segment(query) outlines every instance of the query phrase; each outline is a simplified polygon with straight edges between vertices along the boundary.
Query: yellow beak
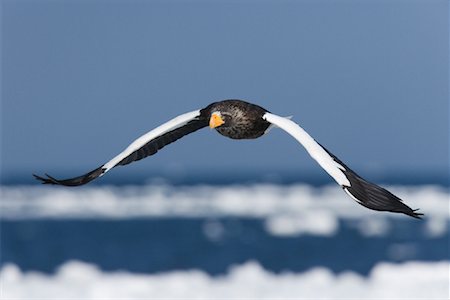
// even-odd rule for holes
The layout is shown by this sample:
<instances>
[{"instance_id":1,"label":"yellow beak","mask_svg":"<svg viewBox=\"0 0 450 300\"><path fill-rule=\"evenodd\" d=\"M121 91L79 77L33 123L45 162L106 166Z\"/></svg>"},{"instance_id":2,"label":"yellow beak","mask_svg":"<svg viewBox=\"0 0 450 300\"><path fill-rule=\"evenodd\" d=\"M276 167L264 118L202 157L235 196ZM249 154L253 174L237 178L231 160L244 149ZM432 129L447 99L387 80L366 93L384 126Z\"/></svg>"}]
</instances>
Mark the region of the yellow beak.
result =
<instances>
[{"instance_id":1,"label":"yellow beak","mask_svg":"<svg viewBox=\"0 0 450 300\"><path fill-rule=\"evenodd\" d=\"M220 126L225 123L220 115L221 114L215 113L214 112L211 116L209 124L210 128L215 128L219 126Z\"/></svg>"}]
</instances>

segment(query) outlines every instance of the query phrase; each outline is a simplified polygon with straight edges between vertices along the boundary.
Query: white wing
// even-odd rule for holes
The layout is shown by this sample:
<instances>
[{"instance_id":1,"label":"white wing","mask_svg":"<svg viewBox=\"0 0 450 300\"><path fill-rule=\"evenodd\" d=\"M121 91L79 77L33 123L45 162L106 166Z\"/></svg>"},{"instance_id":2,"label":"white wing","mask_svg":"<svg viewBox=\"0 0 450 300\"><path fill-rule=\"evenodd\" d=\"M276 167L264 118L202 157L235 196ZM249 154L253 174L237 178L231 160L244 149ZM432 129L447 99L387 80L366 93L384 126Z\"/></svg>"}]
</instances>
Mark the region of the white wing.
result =
<instances>
[{"instance_id":1,"label":"white wing","mask_svg":"<svg viewBox=\"0 0 450 300\"><path fill-rule=\"evenodd\" d=\"M154 154L160 149L182 137L197 130L207 126L208 122L205 118L201 118L201 110L196 110L181 115L165 123L143 135L130 144L127 148L105 164L86 174L73 178L62 180L56 179L46 174L47 178L35 175L36 178L46 184L55 184L69 186L76 186L85 184L101 176L108 171L118 165L125 165Z\"/></svg>"},{"instance_id":2,"label":"white wing","mask_svg":"<svg viewBox=\"0 0 450 300\"><path fill-rule=\"evenodd\" d=\"M341 186L350 197L358 203L370 209L381 211L387 211L403 213L420 219L422 214L404 204L402 200L385 189L375 184L368 182L346 166L343 162L313 139L306 131L297 124L289 119L285 118L269 113L264 113L263 119L284 130L296 139L299 143L303 145L312 158L316 160L321 167Z\"/></svg>"},{"instance_id":3,"label":"white wing","mask_svg":"<svg viewBox=\"0 0 450 300\"><path fill-rule=\"evenodd\" d=\"M302 128L299 125L287 118L281 117L270 113L266 113L263 117L265 120L284 130L296 139L299 143L303 145L312 158L316 160L321 167L341 186L350 186L350 183L343 172L345 171L345 167L333 159L333 157L318 143Z\"/></svg>"},{"instance_id":4,"label":"white wing","mask_svg":"<svg viewBox=\"0 0 450 300\"><path fill-rule=\"evenodd\" d=\"M130 155L137 150L141 148L145 145L150 141L164 134L180 127L186 124L190 121L200 116L200 110L196 110L191 112L186 113L174 118L167 122L148 132L137 139L133 142L122 152L105 164L103 166L104 170L103 174L105 173L115 166L124 159Z\"/></svg>"}]
</instances>

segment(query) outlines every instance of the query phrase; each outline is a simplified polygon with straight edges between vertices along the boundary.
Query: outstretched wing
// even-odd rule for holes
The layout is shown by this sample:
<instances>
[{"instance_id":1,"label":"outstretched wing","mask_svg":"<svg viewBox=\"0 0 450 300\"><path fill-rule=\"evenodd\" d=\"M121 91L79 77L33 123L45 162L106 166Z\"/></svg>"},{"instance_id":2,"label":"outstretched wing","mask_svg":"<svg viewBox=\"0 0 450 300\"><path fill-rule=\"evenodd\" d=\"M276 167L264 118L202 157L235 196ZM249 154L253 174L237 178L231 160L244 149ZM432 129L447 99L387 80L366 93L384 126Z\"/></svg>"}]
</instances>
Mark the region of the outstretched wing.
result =
<instances>
[{"instance_id":1,"label":"outstretched wing","mask_svg":"<svg viewBox=\"0 0 450 300\"><path fill-rule=\"evenodd\" d=\"M348 195L358 203L370 209L381 211L386 211L403 213L416 218L421 218L422 213L419 213L404 204L402 200L385 189L375 184L369 182L362 178L349 168L339 159L313 139L306 131L293 121L270 113L264 113L263 119L284 130L296 139L299 143L303 145L312 158L317 161L320 166L341 186Z\"/></svg>"},{"instance_id":2,"label":"outstretched wing","mask_svg":"<svg viewBox=\"0 0 450 300\"><path fill-rule=\"evenodd\" d=\"M56 179L46 174L46 178L32 174L36 179L40 180L45 184L55 184L69 186L76 186L85 184L101 176L116 166L121 165L126 165L134 161L140 160L146 157L154 154L165 146L175 141L188 134L196 131L208 125L208 120L204 110L195 110L181 115L165 123L143 135L130 144L126 149L108 162L92 171L78 177L62 180Z\"/></svg>"}]
</instances>

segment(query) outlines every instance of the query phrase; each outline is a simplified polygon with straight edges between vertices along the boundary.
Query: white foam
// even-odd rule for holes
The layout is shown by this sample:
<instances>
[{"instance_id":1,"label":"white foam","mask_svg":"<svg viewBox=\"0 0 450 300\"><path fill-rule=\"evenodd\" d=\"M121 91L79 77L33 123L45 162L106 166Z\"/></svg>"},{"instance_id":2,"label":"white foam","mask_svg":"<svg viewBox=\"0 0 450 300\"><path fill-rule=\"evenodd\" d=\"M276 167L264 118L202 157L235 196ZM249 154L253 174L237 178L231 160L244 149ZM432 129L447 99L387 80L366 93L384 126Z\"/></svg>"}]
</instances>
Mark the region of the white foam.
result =
<instances>
[{"instance_id":1,"label":"white foam","mask_svg":"<svg viewBox=\"0 0 450 300\"><path fill-rule=\"evenodd\" d=\"M372 211L354 203L339 187L331 186L316 188L305 185L282 186L278 185L262 184L246 186L203 186L175 187L167 185L130 186L122 187L102 187L64 188L44 186L0 187L0 217L4 219L55 218L121 218L148 217L224 217L229 216L259 218L265 219L267 232L276 235L296 235L306 233L322 235L330 235L337 231L340 219L354 219L360 221L359 230L366 236L382 235L388 231L389 225L386 220L397 218L410 218L404 215ZM420 186L416 187L388 187L413 208L419 208L426 215L424 232L431 236L442 236L448 232L448 224L450 219L448 190L435 186Z\"/></svg>"},{"instance_id":2,"label":"white foam","mask_svg":"<svg viewBox=\"0 0 450 300\"><path fill-rule=\"evenodd\" d=\"M449 262L426 263L422 262L410 262L403 264L379 263L367 277L351 272L335 274L324 268L315 268L302 273L285 272L277 274L264 270L257 262L249 262L231 268L226 275L213 277L199 270L175 271L158 274L135 274L123 271L109 272L100 271L95 265L74 261L63 264L53 276L36 272L23 272L11 264L5 265L0 271L2 287L1 293L2 299L149 299L235 299L239 298L256 299L280 298L311 299L325 298L332 299L449 299Z\"/></svg>"}]
</instances>

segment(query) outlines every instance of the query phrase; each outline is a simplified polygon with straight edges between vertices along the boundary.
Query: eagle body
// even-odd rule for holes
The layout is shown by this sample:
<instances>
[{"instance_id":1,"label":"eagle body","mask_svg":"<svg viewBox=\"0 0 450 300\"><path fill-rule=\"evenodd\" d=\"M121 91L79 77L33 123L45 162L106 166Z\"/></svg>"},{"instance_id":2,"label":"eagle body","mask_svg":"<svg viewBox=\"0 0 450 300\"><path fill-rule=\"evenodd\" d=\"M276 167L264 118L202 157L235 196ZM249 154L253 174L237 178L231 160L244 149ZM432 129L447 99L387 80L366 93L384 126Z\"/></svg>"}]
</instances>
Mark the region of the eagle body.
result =
<instances>
[{"instance_id":1,"label":"eagle body","mask_svg":"<svg viewBox=\"0 0 450 300\"><path fill-rule=\"evenodd\" d=\"M218 133L232 139L255 139L263 135L271 124L262 118L265 113L269 111L257 105L240 100L225 100L223 101L213 103L207 107L208 115L210 115L215 112L220 112L221 115L225 122L223 125L215 128Z\"/></svg>"}]
</instances>

